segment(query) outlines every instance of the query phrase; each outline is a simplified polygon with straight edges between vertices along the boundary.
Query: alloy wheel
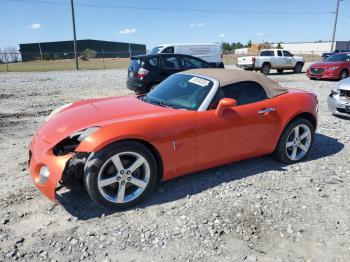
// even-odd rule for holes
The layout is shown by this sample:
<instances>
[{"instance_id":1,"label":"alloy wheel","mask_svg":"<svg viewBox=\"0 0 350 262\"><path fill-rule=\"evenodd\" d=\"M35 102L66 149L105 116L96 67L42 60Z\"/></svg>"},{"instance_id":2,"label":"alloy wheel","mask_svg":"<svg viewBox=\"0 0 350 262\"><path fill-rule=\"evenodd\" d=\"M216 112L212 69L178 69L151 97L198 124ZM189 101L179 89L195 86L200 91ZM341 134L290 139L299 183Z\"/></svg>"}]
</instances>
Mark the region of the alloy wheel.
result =
<instances>
[{"instance_id":1,"label":"alloy wheel","mask_svg":"<svg viewBox=\"0 0 350 262\"><path fill-rule=\"evenodd\" d=\"M348 72L346 70L342 70L344 71L341 71L340 76L340 80L342 80L348 77Z\"/></svg>"},{"instance_id":2,"label":"alloy wheel","mask_svg":"<svg viewBox=\"0 0 350 262\"><path fill-rule=\"evenodd\" d=\"M286 144L286 152L289 159L293 161L297 161L301 159L306 155L310 148L311 144L312 135L310 130L308 126L304 125L296 125L292 130L288 136Z\"/></svg>"},{"instance_id":3,"label":"alloy wheel","mask_svg":"<svg viewBox=\"0 0 350 262\"><path fill-rule=\"evenodd\" d=\"M121 152L109 158L102 166L98 175L97 183L99 191L105 199L111 202L120 204L123 203L127 203L136 199L144 192L148 185L150 180L150 166L146 159L141 155L135 152Z\"/></svg>"}]
</instances>

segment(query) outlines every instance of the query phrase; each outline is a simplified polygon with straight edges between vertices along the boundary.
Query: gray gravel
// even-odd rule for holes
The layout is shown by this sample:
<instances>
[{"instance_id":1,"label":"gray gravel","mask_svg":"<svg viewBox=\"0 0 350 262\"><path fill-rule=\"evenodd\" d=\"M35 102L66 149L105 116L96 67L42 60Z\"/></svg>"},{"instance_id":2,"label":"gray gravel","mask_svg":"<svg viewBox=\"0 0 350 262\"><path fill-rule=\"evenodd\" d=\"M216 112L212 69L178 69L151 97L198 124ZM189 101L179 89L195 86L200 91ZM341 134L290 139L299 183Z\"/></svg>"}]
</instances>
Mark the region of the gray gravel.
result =
<instances>
[{"instance_id":1,"label":"gray gravel","mask_svg":"<svg viewBox=\"0 0 350 262\"><path fill-rule=\"evenodd\" d=\"M320 100L319 123L314 148L307 161L289 166L282 165L267 156L220 167L179 178L162 184L149 200L136 208L127 211L110 213L94 205L83 190L72 192L62 191L62 206L50 203L34 186L26 169L26 165L29 139L49 112L59 105L80 99L129 94L124 86L126 74L125 70L33 73L0 73L0 149L2 153L0 160L0 261L14 260L37 261L194 261L350 261L350 166L349 149L350 133L349 120L334 117L327 111L326 98L330 90L337 83L330 81L309 81L304 74L272 74L271 77L286 86L302 88L316 93Z\"/></svg>"}]
</instances>

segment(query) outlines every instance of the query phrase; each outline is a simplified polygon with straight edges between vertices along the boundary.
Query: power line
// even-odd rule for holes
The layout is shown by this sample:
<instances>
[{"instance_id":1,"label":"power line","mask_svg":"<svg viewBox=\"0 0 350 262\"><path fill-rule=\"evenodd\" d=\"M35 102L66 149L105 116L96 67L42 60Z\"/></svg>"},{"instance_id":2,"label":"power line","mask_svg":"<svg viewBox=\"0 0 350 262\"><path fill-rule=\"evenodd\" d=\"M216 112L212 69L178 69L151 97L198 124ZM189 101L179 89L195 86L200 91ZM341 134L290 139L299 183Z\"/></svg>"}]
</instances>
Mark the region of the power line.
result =
<instances>
[{"instance_id":1,"label":"power line","mask_svg":"<svg viewBox=\"0 0 350 262\"><path fill-rule=\"evenodd\" d=\"M103 5L91 2L92 3L77 3L74 5L79 6L91 7L104 8L129 9L138 10L161 11L185 12L211 13L230 13L243 14L266 15L277 15L282 14L286 15L291 14L295 15L296 14L331 14L334 12L308 11L251 11L239 10L207 9L195 9L173 8L149 7L132 6L110 5ZM67 3L54 1L29 0L0 0L6 2L20 2L27 3L59 5L67 5Z\"/></svg>"}]
</instances>

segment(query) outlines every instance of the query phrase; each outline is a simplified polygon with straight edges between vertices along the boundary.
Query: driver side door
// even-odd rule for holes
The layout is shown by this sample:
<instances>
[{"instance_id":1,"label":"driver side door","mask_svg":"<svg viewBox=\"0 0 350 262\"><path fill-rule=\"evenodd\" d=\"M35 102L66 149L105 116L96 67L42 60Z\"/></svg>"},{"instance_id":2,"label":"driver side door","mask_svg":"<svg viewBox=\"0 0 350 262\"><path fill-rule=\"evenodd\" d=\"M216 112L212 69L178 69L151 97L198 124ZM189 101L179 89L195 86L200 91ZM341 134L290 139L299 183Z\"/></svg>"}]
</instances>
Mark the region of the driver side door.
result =
<instances>
[{"instance_id":1,"label":"driver side door","mask_svg":"<svg viewBox=\"0 0 350 262\"><path fill-rule=\"evenodd\" d=\"M269 153L270 148L272 148L279 129L280 121L279 116L274 99L268 99L264 90L258 83L248 81L225 86L220 88L212 105L212 109L202 112L197 112L196 123L196 164L202 168L207 168L239 160L262 155ZM221 117L215 115L215 105L220 99L223 98L234 98L237 102L237 106L224 111Z\"/></svg>"}]
</instances>

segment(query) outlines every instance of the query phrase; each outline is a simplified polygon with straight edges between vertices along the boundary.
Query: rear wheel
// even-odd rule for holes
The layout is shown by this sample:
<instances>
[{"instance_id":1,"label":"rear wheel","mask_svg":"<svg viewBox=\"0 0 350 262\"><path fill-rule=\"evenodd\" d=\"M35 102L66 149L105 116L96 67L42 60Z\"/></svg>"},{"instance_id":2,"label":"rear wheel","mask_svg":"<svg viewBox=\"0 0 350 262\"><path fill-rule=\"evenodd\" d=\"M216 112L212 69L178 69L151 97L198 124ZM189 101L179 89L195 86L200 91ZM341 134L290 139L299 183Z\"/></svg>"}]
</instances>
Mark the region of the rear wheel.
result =
<instances>
[{"instance_id":1,"label":"rear wheel","mask_svg":"<svg viewBox=\"0 0 350 262\"><path fill-rule=\"evenodd\" d=\"M348 71L345 69L343 69L340 74L339 76L339 80L342 80L348 77L349 75Z\"/></svg>"},{"instance_id":2,"label":"rear wheel","mask_svg":"<svg viewBox=\"0 0 350 262\"><path fill-rule=\"evenodd\" d=\"M156 161L151 151L146 147L140 143L129 141L114 143L94 155L86 164L84 174L85 185L89 195L93 201L102 206L110 208L121 209L129 208L141 202L154 187L157 180L157 166Z\"/></svg>"},{"instance_id":3,"label":"rear wheel","mask_svg":"<svg viewBox=\"0 0 350 262\"><path fill-rule=\"evenodd\" d=\"M303 65L301 63L297 63L294 68L294 70L293 68L294 73L301 73L302 71Z\"/></svg>"},{"instance_id":4,"label":"rear wheel","mask_svg":"<svg viewBox=\"0 0 350 262\"><path fill-rule=\"evenodd\" d=\"M260 71L260 72L264 74L264 75L268 75L269 74L271 69L271 65L269 63L265 63L265 65L264 63Z\"/></svg>"},{"instance_id":5,"label":"rear wheel","mask_svg":"<svg viewBox=\"0 0 350 262\"><path fill-rule=\"evenodd\" d=\"M284 70L282 69L277 69L277 72L280 74L282 74Z\"/></svg>"},{"instance_id":6,"label":"rear wheel","mask_svg":"<svg viewBox=\"0 0 350 262\"><path fill-rule=\"evenodd\" d=\"M283 163L290 164L298 162L303 160L308 154L313 143L314 137L314 128L312 124L307 119L303 118L297 118L297 119L288 124L281 136L278 144L274 153L275 158L279 161Z\"/></svg>"}]
</instances>

